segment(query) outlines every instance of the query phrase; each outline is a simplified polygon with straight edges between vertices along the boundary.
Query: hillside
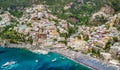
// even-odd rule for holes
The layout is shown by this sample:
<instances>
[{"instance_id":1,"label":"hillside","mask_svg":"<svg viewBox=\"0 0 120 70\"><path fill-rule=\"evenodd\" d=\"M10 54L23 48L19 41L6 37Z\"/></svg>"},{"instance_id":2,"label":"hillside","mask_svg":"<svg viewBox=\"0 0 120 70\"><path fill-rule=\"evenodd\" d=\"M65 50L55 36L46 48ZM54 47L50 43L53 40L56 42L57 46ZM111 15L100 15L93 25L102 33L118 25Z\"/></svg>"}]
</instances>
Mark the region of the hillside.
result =
<instances>
[{"instance_id":1,"label":"hillside","mask_svg":"<svg viewBox=\"0 0 120 70\"><path fill-rule=\"evenodd\" d=\"M119 67L120 63L120 0L66 0L16 0L0 0L0 8L1 6L0 13L0 43L1 45L11 47L10 45L13 44L17 44L18 46L17 47L21 48L19 45L23 45L22 47L32 50L35 49L48 49L52 51L53 50L57 48L59 50L63 50L61 51L66 52L66 49L73 53L70 51L74 51L74 55L75 53L77 54L81 53L86 55L86 54L90 56L98 59L102 61L105 61L105 63L112 64L114 65L114 60L116 64L115 66ZM71 57L76 57L72 55L71 54L70 56L68 52L67 54ZM31 46L28 47L28 45L31 45Z\"/></svg>"}]
</instances>

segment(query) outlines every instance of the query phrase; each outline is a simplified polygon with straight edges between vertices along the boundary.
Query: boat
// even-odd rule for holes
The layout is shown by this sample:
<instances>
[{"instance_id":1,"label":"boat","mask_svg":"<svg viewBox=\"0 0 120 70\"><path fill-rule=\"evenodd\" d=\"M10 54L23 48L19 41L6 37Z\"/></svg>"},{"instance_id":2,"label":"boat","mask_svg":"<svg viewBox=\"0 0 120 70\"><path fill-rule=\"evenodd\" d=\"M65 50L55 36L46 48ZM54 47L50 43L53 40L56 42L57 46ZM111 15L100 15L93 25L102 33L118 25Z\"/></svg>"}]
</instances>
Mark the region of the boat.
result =
<instances>
[{"instance_id":1,"label":"boat","mask_svg":"<svg viewBox=\"0 0 120 70\"><path fill-rule=\"evenodd\" d=\"M4 67L12 65L16 63L15 61L9 61L11 62L6 62L6 63L1 66Z\"/></svg>"}]
</instances>

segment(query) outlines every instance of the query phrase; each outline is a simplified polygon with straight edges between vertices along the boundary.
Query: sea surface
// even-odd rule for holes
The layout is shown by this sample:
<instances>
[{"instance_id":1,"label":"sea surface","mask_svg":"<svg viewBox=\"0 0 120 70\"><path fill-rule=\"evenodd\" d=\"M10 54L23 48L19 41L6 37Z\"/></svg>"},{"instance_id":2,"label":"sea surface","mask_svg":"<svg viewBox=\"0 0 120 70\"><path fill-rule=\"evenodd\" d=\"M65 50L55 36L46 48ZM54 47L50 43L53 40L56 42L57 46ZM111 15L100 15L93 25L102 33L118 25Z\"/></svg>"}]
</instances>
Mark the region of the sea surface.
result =
<instances>
[{"instance_id":1,"label":"sea surface","mask_svg":"<svg viewBox=\"0 0 120 70\"><path fill-rule=\"evenodd\" d=\"M61 55L56 53L50 52L49 53L45 55L45 54L38 53L34 53L25 49L11 48L4 48L0 47L0 70L91 70L88 67L84 66L73 61Z\"/></svg>"}]
</instances>

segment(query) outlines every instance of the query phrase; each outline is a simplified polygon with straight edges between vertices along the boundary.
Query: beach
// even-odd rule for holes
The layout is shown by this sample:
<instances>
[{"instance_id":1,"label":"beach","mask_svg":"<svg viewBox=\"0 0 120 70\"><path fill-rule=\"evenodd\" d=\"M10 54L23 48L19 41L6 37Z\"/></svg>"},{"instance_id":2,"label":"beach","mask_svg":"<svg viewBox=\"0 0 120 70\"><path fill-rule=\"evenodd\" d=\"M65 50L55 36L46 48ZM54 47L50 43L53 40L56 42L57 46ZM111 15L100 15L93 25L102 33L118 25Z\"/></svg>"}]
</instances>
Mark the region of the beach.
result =
<instances>
[{"instance_id":1,"label":"beach","mask_svg":"<svg viewBox=\"0 0 120 70\"><path fill-rule=\"evenodd\" d=\"M29 51L29 50L17 48L4 48L0 46L0 70L92 70L86 66L82 65L71 60L59 54L52 52L48 52L47 54L41 53L37 53Z\"/></svg>"},{"instance_id":2,"label":"beach","mask_svg":"<svg viewBox=\"0 0 120 70\"><path fill-rule=\"evenodd\" d=\"M29 50L33 52L39 53L43 52L44 54L45 50L47 52L52 52L60 54L78 63L86 66L90 68L90 69L97 70L119 70L119 67L116 66L108 63L107 61L103 61L96 58L94 58L89 55L82 54L81 52L77 52L67 48L60 48L56 47L55 49L55 47L51 48L40 48L36 46L33 46L29 44L9 44L9 47L12 48L24 48ZM37 52L40 51L42 52ZM37 50L39 51L36 51Z\"/></svg>"}]
</instances>

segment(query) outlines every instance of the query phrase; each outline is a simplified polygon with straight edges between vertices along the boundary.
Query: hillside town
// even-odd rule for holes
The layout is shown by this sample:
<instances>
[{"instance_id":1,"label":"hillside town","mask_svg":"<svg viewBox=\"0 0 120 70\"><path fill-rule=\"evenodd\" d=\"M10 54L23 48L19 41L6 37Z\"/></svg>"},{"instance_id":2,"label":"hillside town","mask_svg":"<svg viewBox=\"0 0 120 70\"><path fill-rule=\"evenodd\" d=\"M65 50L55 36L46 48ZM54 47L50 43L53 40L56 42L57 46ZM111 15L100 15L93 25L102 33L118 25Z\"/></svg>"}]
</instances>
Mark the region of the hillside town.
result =
<instances>
[{"instance_id":1,"label":"hillside town","mask_svg":"<svg viewBox=\"0 0 120 70\"><path fill-rule=\"evenodd\" d=\"M4 12L0 14L0 33L5 30L1 30L7 26L11 26L8 28L9 32L5 32L3 35L5 36L6 34L7 39L1 38L0 36L0 45L2 46L11 47L10 45L12 44L23 45L23 49L24 48L26 48L31 50L48 49L51 51L53 50L54 51L57 49L56 53L57 52L61 54L59 51L61 51L60 50L64 52L68 50L70 51L74 51L75 52L70 54L64 55L73 58L75 54L80 53L100 60L101 61L105 61L109 64L117 67L120 68L120 29L119 31L120 25L120 13L114 15L110 15L113 11L114 13L113 9L107 7L107 12L106 11L106 7L102 8L99 12L96 12L91 18L91 22L95 22L100 19L98 18L97 20L96 16L103 17L107 18L107 22L103 24L99 25L97 22L98 26L91 26L79 25L72 24L68 22L64 19L64 20L59 18L56 16L51 14L49 8L48 10L46 5L34 5L31 7L27 7L23 12L23 14L21 18L18 18L12 15L7 11L4 11ZM8 34L15 32L18 36L20 36L20 39L18 38L18 40L16 39L11 40L12 36ZM14 47L20 47L15 45L14 45ZM66 10L69 7L65 7ZM12 25L15 23L16 23L16 25ZM24 46L24 44L29 46ZM109 13L108 11L109 9L110 11ZM94 23L92 24L94 25L96 23ZM14 35L12 35L13 37L14 39ZM20 40L22 38L24 39Z\"/></svg>"}]
</instances>

